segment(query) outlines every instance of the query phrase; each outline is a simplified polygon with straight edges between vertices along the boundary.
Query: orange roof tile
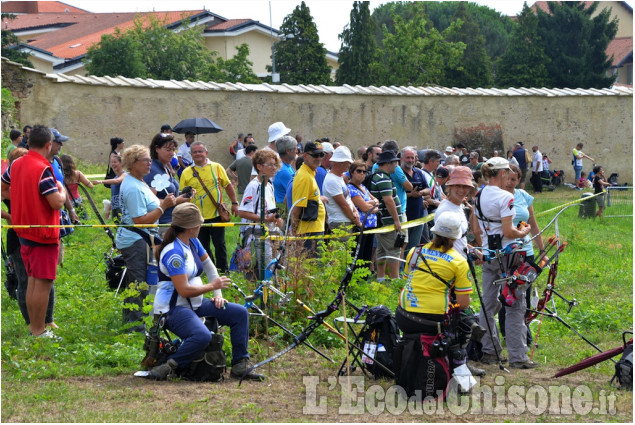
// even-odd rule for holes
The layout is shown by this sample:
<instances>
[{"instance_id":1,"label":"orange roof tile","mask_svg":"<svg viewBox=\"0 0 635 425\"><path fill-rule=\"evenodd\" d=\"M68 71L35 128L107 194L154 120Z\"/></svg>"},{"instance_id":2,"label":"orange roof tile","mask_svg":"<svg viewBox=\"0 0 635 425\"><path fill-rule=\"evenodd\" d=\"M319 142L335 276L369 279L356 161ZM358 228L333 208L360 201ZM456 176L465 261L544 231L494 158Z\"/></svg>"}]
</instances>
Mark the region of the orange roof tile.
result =
<instances>
[{"instance_id":1,"label":"orange roof tile","mask_svg":"<svg viewBox=\"0 0 635 425\"><path fill-rule=\"evenodd\" d=\"M44 33L34 35L29 45L51 52L55 56L67 59L71 59L86 54L89 47L101 40L101 36L105 34L112 34L118 28L123 31L133 27L136 16L145 16L152 15L160 20L166 20L170 23L178 22L184 17L204 12L202 9L196 11L153 12L137 13L111 13L69 14L17 15L16 19L8 22L8 28L13 31L60 26L64 27Z\"/></svg>"},{"instance_id":2,"label":"orange roof tile","mask_svg":"<svg viewBox=\"0 0 635 425\"><path fill-rule=\"evenodd\" d=\"M611 41L606 49L606 53L609 58L613 55L613 61L612 65L617 66L633 52L633 37L618 37Z\"/></svg>"},{"instance_id":3,"label":"orange roof tile","mask_svg":"<svg viewBox=\"0 0 635 425\"><path fill-rule=\"evenodd\" d=\"M2 13L27 13L31 14L38 13L90 13L83 9L72 6L62 2L54 1L2 1Z\"/></svg>"}]
</instances>

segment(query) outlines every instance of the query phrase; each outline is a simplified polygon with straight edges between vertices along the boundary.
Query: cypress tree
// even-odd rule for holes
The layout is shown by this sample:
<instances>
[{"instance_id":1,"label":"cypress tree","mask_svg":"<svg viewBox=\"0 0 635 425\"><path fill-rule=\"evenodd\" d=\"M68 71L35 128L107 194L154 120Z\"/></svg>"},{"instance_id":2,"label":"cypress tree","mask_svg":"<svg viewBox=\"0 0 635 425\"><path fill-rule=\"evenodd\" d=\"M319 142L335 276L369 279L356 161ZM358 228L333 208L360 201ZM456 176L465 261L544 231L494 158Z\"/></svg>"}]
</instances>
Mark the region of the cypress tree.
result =
<instances>
[{"instance_id":1,"label":"cypress tree","mask_svg":"<svg viewBox=\"0 0 635 425\"><path fill-rule=\"evenodd\" d=\"M350 14L350 23L338 37L342 42L338 57L339 68L336 72L336 84L340 85L344 84L368 86L372 84L372 77L370 73L370 64L374 61L377 54L377 47L374 36L375 24L371 18L369 5L369 1L355 1Z\"/></svg>"},{"instance_id":2,"label":"cypress tree","mask_svg":"<svg viewBox=\"0 0 635 425\"><path fill-rule=\"evenodd\" d=\"M331 70L326 61L326 49L319 39L317 29L309 10L304 1L296 7L292 13L286 16L280 29L286 37L274 45L276 71L280 73L281 82L291 84L305 84L326 85L331 84L330 74Z\"/></svg>"}]
</instances>

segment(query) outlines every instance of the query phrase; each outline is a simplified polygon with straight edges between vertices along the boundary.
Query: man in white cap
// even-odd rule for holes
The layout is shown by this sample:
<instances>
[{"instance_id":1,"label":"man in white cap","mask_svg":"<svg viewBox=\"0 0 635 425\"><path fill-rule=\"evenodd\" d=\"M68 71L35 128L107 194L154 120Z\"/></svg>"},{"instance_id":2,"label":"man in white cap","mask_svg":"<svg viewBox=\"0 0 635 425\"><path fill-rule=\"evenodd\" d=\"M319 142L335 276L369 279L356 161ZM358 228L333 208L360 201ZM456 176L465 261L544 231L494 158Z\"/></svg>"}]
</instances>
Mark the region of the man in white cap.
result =
<instances>
[{"instance_id":1,"label":"man in white cap","mask_svg":"<svg viewBox=\"0 0 635 425\"><path fill-rule=\"evenodd\" d=\"M278 152L276 146L275 141L283 136L288 135L291 131L291 129L286 127L282 122L275 122L269 126L268 131L269 136L268 140L268 144L264 149L270 149L278 155Z\"/></svg>"},{"instance_id":2,"label":"man in white cap","mask_svg":"<svg viewBox=\"0 0 635 425\"><path fill-rule=\"evenodd\" d=\"M349 148L340 145L334 152L331 158L331 169L324 179L323 190L323 195L329 200L325 205L328 218L328 223L331 230L348 227L350 231L351 224L361 227L360 219L357 210L354 206L346 183L344 182L343 175L349 168L353 161Z\"/></svg>"},{"instance_id":3,"label":"man in white cap","mask_svg":"<svg viewBox=\"0 0 635 425\"><path fill-rule=\"evenodd\" d=\"M320 193L324 194L323 191L323 184L326 176L328 172L331 167L330 159L334 152L332 144L326 141L320 141L324 153L324 157L320 166L317 168L315 178L319 188ZM321 139L325 140L326 138Z\"/></svg>"}]
</instances>

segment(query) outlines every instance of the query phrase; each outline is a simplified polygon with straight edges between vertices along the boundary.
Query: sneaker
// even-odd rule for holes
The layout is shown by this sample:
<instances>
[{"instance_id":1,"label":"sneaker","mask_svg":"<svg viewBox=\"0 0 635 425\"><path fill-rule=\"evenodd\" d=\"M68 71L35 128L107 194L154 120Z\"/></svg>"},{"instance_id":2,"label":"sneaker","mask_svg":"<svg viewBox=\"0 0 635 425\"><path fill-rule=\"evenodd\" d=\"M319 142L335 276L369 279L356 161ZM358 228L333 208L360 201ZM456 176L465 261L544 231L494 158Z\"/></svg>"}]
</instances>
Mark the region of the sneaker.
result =
<instances>
[{"instance_id":1,"label":"sneaker","mask_svg":"<svg viewBox=\"0 0 635 425\"><path fill-rule=\"evenodd\" d=\"M237 363L233 365L230 372L230 376L237 379L244 379L260 381L264 381L266 379L263 375L252 372L245 374L251 367L248 362L248 358L243 358Z\"/></svg>"},{"instance_id":2,"label":"sneaker","mask_svg":"<svg viewBox=\"0 0 635 425\"><path fill-rule=\"evenodd\" d=\"M499 360L495 354L483 354L482 358L478 361L485 364L498 364ZM502 363L506 363L508 359L505 356L504 358L501 354L500 358L500 362Z\"/></svg>"},{"instance_id":3,"label":"sneaker","mask_svg":"<svg viewBox=\"0 0 635 425\"><path fill-rule=\"evenodd\" d=\"M539 365L531 360L526 360L528 361L510 363L510 367L518 369L532 369L538 366Z\"/></svg>"},{"instance_id":4,"label":"sneaker","mask_svg":"<svg viewBox=\"0 0 635 425\"><path fill-rule=\"evenodd\" d=\"M478 368L474 366L469 363L467 363L467 366L473 376L481 377L486 375L486 371L483 369Z\"/></svg>"},{"instance_id":5,"label":"sneaker","mask_svg":"<svg viewBox=\"0 0 635 425\"><path fill-rule=\"evenodd\" d=\"M62 341L62 337L57 336L50 330L45 330L42 334L36 335L30 335L34 337L35 338L42 338L51 340L56 341Z\"/></svg>"},{"instance_id":6,"label":"sneaker","mask_svg":"<svg viewBox=\"0 0 635 425\"><path fill-rule=\"evenodd\" d=\"M150 370L149 378L156 380L165 380L171 375L173 375L178 365L176 361L172 359L168 359L166 363L156 366Z\"/></svg>"}]
</instances>

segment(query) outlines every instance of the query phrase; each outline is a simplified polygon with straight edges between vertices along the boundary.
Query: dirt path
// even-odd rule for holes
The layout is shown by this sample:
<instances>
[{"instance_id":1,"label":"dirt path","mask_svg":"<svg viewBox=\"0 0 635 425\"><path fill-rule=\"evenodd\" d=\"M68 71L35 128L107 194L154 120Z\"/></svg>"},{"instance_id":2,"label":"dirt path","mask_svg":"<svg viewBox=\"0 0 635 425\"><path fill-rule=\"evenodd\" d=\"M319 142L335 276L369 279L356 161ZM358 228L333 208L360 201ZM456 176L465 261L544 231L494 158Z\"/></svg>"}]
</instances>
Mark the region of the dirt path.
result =
<instances>
[{"instance_id":1,"label":"dirt path","mask_svg":"<svg viewBox=\"0 0 635 425\"><path fill-rule=\"evenodd\" d=\"M345 397L346 377L335 377L338 366L319 359L311 353L297 350L262 369L268 380L262 383L244 382L239 388L237 380L229 379L220 383L197 383L181 381L155 382L129 375L110 377L78 377L65 379L2 383L2 421L7 422L182 422L407 422L537 422L631 422L633 417L632 393L611 389L605 375L582 372L559 379L550 379L554 372L544 367L531 371L512 370L511 374L501 373L496 366L486 366L488 374L480 383L480 398L473 394L458 403L415 403L395 402L395 390L389 381L364 380L359 370L351 379L351 385L355 390L352 397ZM552 394L557 389L563 396L557 397ZM491 403L487 395L493 395Z\"/></svg>"}]
</instances>

